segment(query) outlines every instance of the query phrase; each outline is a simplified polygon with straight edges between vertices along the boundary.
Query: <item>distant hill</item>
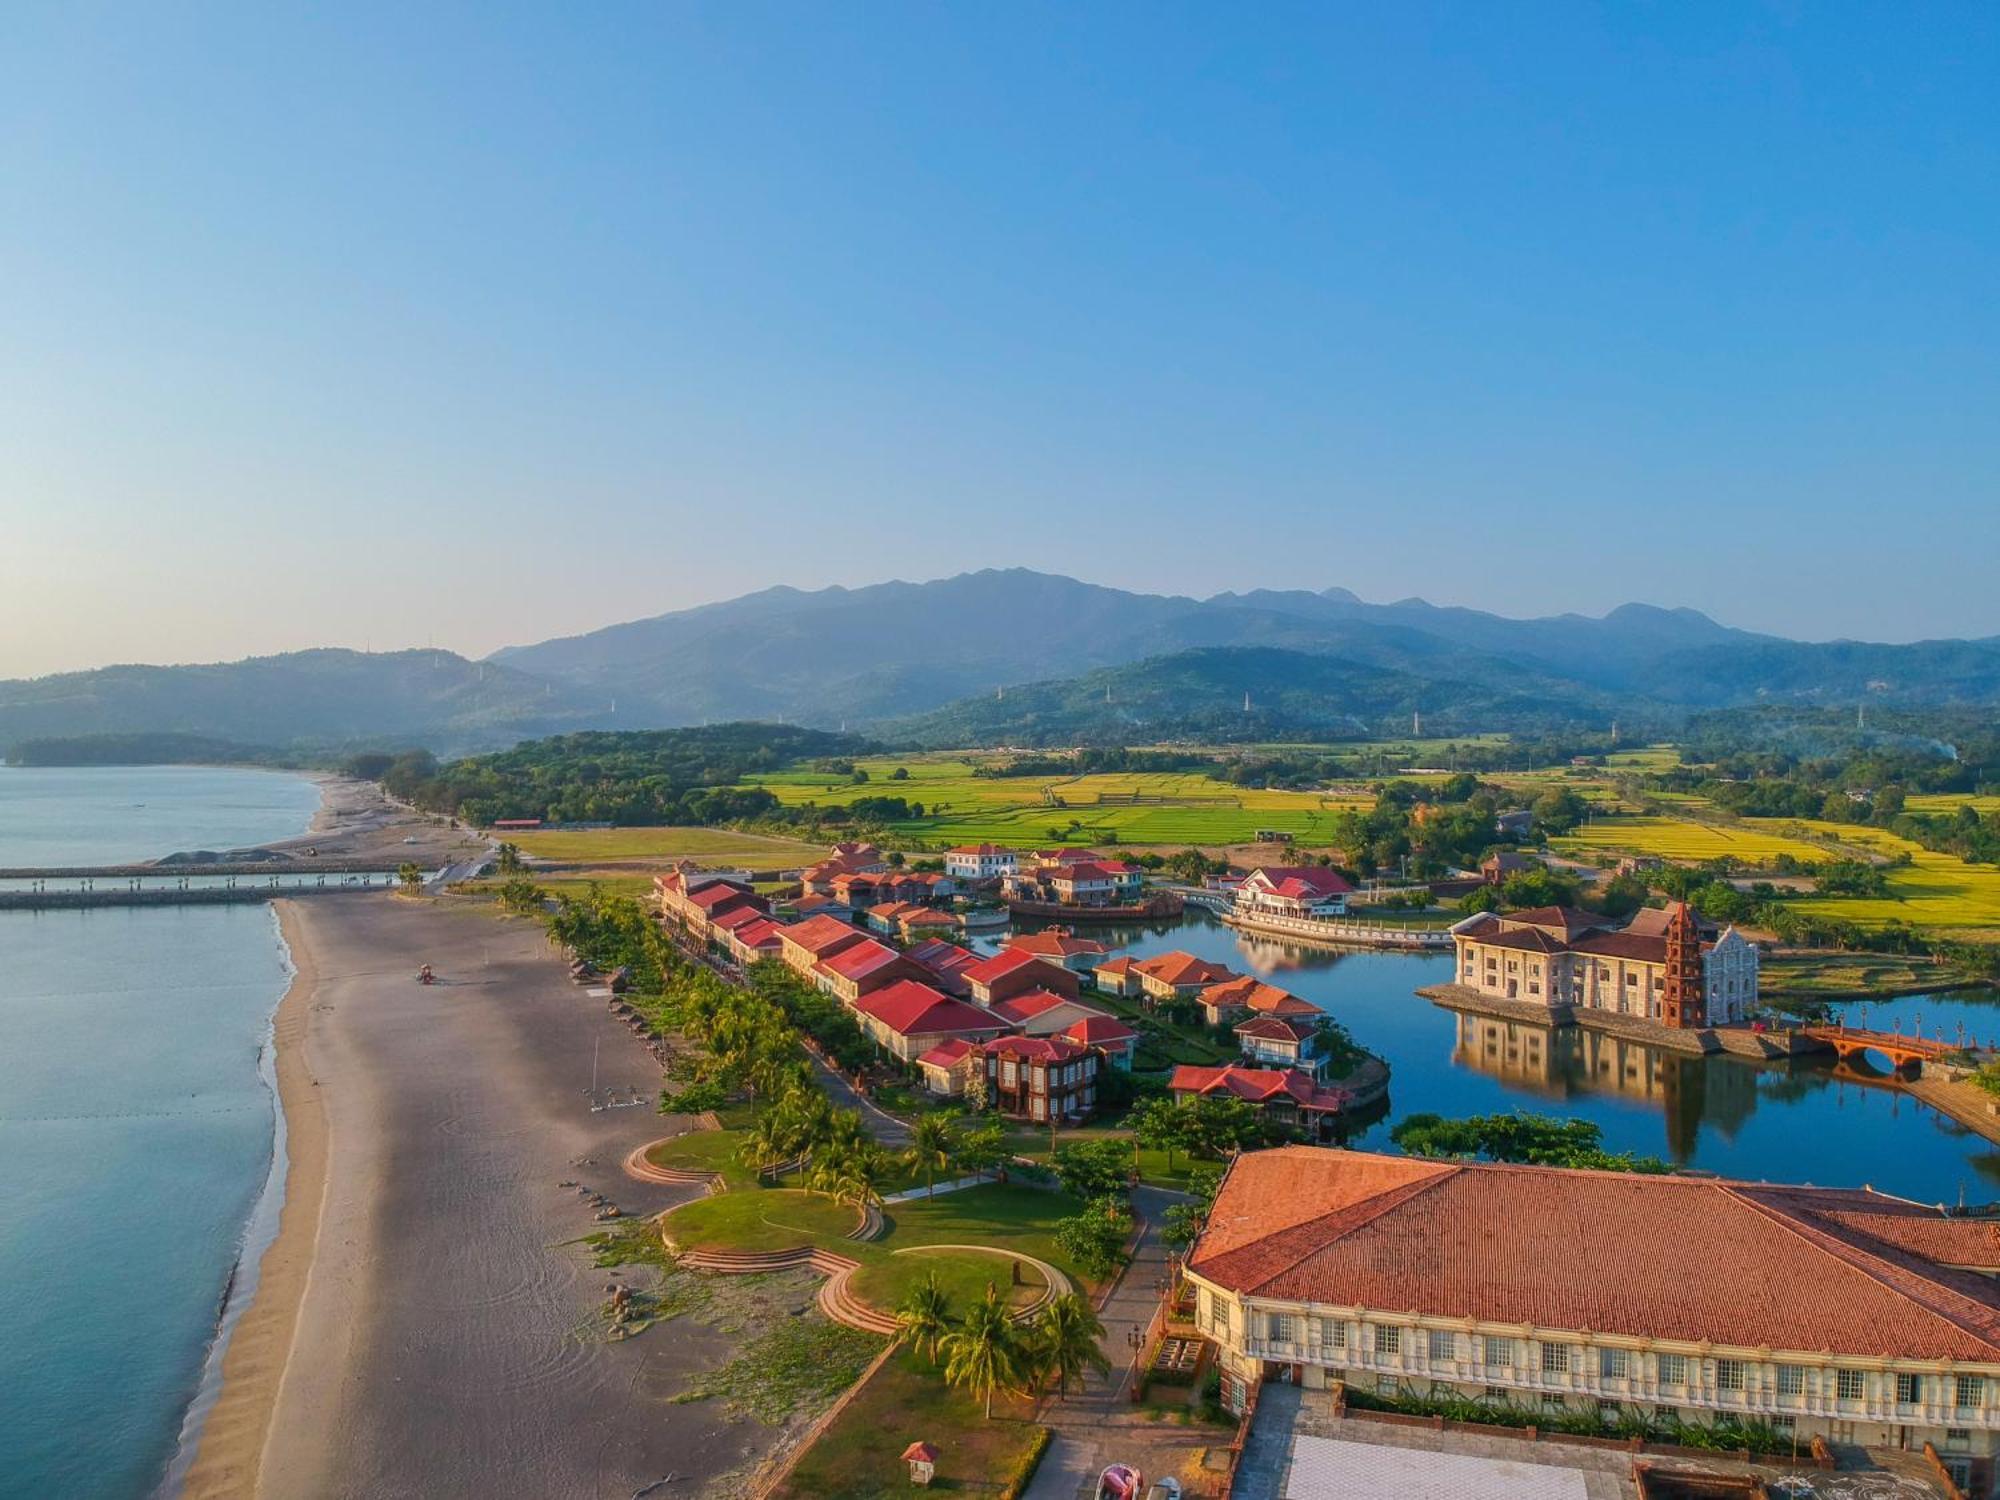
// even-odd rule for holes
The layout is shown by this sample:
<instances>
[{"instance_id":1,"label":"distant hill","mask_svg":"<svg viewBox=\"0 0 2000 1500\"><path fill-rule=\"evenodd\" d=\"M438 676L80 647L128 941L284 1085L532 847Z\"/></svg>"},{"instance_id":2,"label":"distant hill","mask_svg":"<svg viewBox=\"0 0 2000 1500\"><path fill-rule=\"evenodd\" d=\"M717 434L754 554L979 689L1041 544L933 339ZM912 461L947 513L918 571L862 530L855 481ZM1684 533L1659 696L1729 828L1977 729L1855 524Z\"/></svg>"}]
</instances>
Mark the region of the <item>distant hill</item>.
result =
<instances>
[{"instance_id":1,"label":"distant hill","mask_svg":"<svg viewBox=\"0 0 2000 1500\"><path fill-rule=\"evenodd\" d=\"M1019 568L809 592L785 587L500 652L477 664L442 650L371 654L325 649L205 666L120 667L0 684L0 750L25 740L108 734L192 734L279 750L420 743L444 754L499 747L524 738L582 729L645 730L749 719L873 733L885 725L962 723L1005 735L1005 721L971 704L998 688L1047 694L1049 718L1110 735L1119 723L1167 723L1163 708L1128 704L1129 715L1090 714L1065 684L1093 673L1201 651L1271 651L1332 664L1287 667L1320 685L1286 710L1296 733L1335 719L1401 719L1420 700L1428 722L1474 728L1544 727L1568 714L1602 728L1613 715L1670 730L1686 712L1751 705L2000 705L2000 638L1896 645L1796 642L1729 628L1696 611L1629 603L1598 619L1569 613L1523 620L1414 600L1369 605L1347 591L1262 590L1201 599L1127 591ZM1279 712L1277 684L1262 695Z\"/></svg>"},{"instance_id":2,"label":"distant hill","mask_svg":"<svg viewBox=\"0 0 2000 1500\"><path fill-rule=\"evenodd\" d=\"M930 747L1003 744L1037 746L1189 739L1214 742L1349 738L1408 732L1413 712L1422 711L1426 733L1459 734L1500 726L1522 733L1603 724L1613 710L1595 691L1517 674L1528 685L1430 678L1326 656L1266 647L1200 648L1068 678L1024 685L966 699L927 714L882 725L883 737Z\"/></svg>"},{"instance_id":3,"label":"distant hill","mask_svg":"<svg viewBox=\"0 0 2000 1500\"><path fill-rule=\"evenodd\" d=\"M0 683L0 751L26 742L104 735L187 735L280 749L335 748L365 742L422 743L445 751L511 743L528 735L578 727L582 700L573 689L490 663L475 663L446 651L420 650L376 654L324 648L211 666L126 666Z\"/></svg>"}]
</instances>

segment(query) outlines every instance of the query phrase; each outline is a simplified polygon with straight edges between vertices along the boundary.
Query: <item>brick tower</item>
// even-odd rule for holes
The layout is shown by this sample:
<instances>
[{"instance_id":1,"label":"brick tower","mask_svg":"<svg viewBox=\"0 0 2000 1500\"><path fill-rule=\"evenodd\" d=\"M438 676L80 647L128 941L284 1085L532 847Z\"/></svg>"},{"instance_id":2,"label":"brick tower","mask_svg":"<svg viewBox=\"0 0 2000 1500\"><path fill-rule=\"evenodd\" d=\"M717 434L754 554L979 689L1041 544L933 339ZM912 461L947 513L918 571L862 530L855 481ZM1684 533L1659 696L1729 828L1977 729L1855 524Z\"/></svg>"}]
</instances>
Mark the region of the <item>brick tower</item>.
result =
<instances>
[{"instance_id":1,"label":"brick tower","mask_svg":"<svg viewBox=\"0 0 2000 1500\"><path fill-rule=\"evenodd\" d=\"M1691 906L1681 901L1674 908L1665 936L1665 963L1662 1020L1669 1027L1693 1029L1706 1025L1704 970L1699 925Z\"/></svg>"}]
</instances>

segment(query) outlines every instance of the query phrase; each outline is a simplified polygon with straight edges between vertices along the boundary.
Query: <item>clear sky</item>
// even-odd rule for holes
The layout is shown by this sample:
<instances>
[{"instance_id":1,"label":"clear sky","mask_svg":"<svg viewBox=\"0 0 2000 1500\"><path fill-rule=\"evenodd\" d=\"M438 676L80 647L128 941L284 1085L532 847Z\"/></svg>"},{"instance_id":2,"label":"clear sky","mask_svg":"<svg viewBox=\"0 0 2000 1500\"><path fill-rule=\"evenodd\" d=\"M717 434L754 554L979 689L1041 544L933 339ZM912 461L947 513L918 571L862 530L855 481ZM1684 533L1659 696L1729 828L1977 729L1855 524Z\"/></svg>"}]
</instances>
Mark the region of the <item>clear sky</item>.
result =
<instances>
[{"instance_id":1,"label":"clear sky","mask_svg":"<svg viewBox=\"0 0 2000 1500\"><path fill-rule=\"evenodd\" d=\"M1264 5L169 5L18 1L0 8L0 676L128 660L206 660L315 644L448 646L471 654L786 582L808 587L1022 564L1154 591L1339 586L1529 614L1651 600L1786 634L1899 639L2000 630L2000 11L1988 4Z\"/></svg>"}]
</instances>

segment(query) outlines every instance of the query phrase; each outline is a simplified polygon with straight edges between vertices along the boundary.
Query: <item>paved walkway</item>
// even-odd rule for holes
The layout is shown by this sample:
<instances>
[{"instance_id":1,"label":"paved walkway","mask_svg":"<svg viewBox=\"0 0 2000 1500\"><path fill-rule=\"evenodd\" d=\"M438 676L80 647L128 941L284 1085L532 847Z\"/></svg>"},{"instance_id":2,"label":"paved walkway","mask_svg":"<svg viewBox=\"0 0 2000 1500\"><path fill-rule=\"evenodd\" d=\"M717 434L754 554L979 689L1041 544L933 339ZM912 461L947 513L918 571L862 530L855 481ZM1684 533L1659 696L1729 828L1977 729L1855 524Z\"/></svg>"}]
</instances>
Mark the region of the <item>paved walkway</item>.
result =
<instances>
[{"instance_id":1,"label":"paved walkway","mask_svg":"<svg viewBox=\"0 0 2000 1500\"><path fill-rule=\"evenodd\" d=\"M1098 1314L1105 1327L1103 1347L1113 1366L1109 1378L1093 1377L1082 1393L1073 1393L1067 1402L1049 1400L1039 1418L1054 1429L1054 1439L1023 1500L1074 1500L1091 1495L1101 1469L1114 1461L1136 1464L1148 1479L1189 1471L1201 1448L1227 1443L1231 1434L1225 1430L1171 1424L1149 1418L1130 1399L1132 1350L1129 1336L1150 1324L1167 1270L1167 1251L1159 1235L1163 1212L1186 1195L1155 1188L1140 1188L1133 1201L1147 1223L1130 1264Z\"/></svg>"}]
</instances>

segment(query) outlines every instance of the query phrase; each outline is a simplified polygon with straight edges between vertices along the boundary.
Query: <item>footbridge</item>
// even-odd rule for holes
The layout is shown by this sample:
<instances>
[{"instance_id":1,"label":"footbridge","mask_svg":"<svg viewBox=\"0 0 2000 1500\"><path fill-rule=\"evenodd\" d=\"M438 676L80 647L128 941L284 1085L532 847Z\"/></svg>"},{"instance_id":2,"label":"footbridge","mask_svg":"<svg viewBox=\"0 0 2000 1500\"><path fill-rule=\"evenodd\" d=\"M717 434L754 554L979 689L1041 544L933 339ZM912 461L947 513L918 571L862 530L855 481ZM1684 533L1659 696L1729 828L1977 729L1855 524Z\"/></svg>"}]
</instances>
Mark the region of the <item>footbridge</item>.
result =
<instances>
[{"instance_id":1,"label":"footbridge","mask_svg":"<svg viewBox=\"0 0 2000 1500\"><path fill-rule=\"evenodd\" d=\"M1918 1067L1924 1062L1936 1060L1961 1049L1951 1043L1908 1034L1852 1028L1842 1025L1816 1025L1801 1028L1801 1034L1831 1046L1841 1062L1849 1062L1868 1052L1877 1053L1887 1058L1896 1070L1903 1071Z\"/></svg>"}]
</instances>

